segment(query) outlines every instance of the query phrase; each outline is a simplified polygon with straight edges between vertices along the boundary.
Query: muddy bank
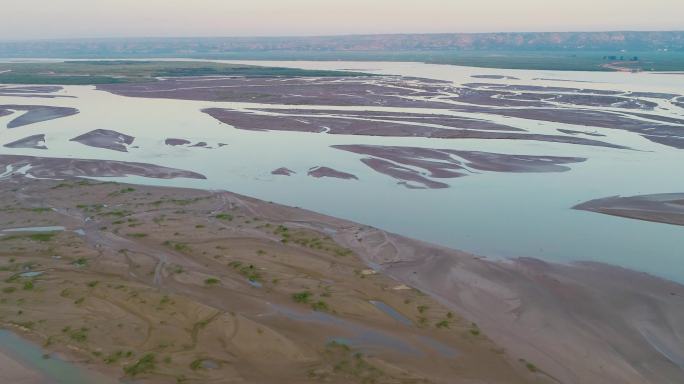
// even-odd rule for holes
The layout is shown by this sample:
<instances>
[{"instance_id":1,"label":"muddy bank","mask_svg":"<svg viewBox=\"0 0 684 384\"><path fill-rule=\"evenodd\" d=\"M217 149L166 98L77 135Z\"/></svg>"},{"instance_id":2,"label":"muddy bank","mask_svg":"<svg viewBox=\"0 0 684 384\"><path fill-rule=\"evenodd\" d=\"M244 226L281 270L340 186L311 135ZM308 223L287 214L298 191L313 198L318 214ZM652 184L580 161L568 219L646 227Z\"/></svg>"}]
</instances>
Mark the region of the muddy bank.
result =
<instances>
[{"instance_id":1,"label":"muddy bank","mask_svg":"<svg viewBox=\"0 0 684 384\"><path fill-rule=\"evenodd\" d=\"M484 74L486 75L471 75L472 78L483 79L487 79L506 80L520 80L519 78L511 76L501 75L488 75Z\"/></svg>"},{"instance_id":2,"label":"muddy bank","mask_svg":"<svg viewBox=\"0 0 684 384\"><path fill-rule=\"evenodd\" d=\"M671 102L675 105L679 107L684 108L684 98L680 97L675 101Z\"/></svg>"},{"instance_id":3,"label":"muddy bank","mask_svg":"<svg viewBox=\"0 0 684 384\"><path fill-rule=\"evenodd\" d=\"M398 180L398 184L403 185L411 189L423 188L436 189L449 188L448 184L430 179L414 169L397 164L384 159L376 158L364 158L360 160L369 167L379 173L384 174ZM454 175L453 177L463 176L462 174Z\"/></svg>"},{"instance_id":4,"label":"muddy bank","mask_svg":"<svg viewBox=\"0 0 684 384\"><path fill-rule=\"evenodd\" d=\"M205 179L206 177L198 173L150 164L107 160L74 159L68 158L55 158L8 155L0 155L0 178L9 176L13 174L22 174L37 178L50 178L57 179L75 177L113 177L136 176L164 179L182 178Z\"/></svg>"},{"instance_id":5,"label":"muddy bank","mask_svg":"<svg viewBox=\"0 0 684 384\"><path fill-rule=\"evenodd\" d=\"M629 92L628 96L637 97L654 98L659 99L670 100L682 95L669 93L647 92Z\"/></svg>"},{"instance_id":6,"label":"muddy bank","mask_svg":"<svg viewBox=\"0 0 684 384\"><path fill-rule=\"evenodd\" d=\"M78 142L84 145L99 148L108 149L121 152L128 152L127 147L132 144L135 139L135 137L111 130L97 129L71 139L69 141Z\"/></svg>"},{"instance_id":7,"label":"muddy bank","mask_svg":"<svg viewBox=\"0 0 684 384\"><path fill-rule=\"evenodd\" d=\"M0 96L33 98L71 98L74 96L58 95L52 94L64 89L60 86L0 86Z\"/></svg>"},{"instance_id":8,"label":"muddy bank","mask_svg":"<svg viewBox=\"0 0 684 384\"><path fill-rule=\"evenodd\" d=\"M6 95L10 95L14 96L31 94L52 93L58 92L64 89L60 86L0 86L0 95L4 96Z\"/></svg>"},{"instance_id":9,"label":"muddy bank","mask_svg":"<svg viewBox=\"0 0 684 384\"><path fill-rule=\"evenodd\" d=\"M348 180L358 180L358 177L352 174L336 170L328 167L322 166L318 166L310 169L307 174L312 177L319 178L328 177L332 178L336 178Z\"/></svg>"},{"instance_id":10,"label":"muddy bank","mask_svg":"<svg viewBox=\"0 0 684 384\"><path fill-rule=\"evenodd\" d=\"M452 83L397 76L378 76L363 78L196 78L168 78L158 82L142 84L109 84L98 87L103 90L124 96L295 105L429 108L507 116L532 120L626 130L642 134L649 140L681 149L684 125L666 117L648 116L649 121L629 118L628 113L654 110L658 104L649 99L658 98L663 99L678 95L640 92L563 87L550 87L522 84L469 83L458 85ZM518 129L477 119L429 116L419 113L413 116L372 112L306 111L307 117L295 112L264 110L267 114L212 108L204 111L219 120L241 129L259 130L276 129L295 131L385 136L533 140L623 148L614 144L578 137L546 135L523 135ZM585 107L601 107L615 109L623 112L590 110ZM681 96L671 102L682 106Z\"/></svg>"},{"instance_id":11,"label":"muddy bank","mask_svg":"<svg viewBox=\"0 0 684 384\"><path fill-rule=\"evenodd\" d=\"M546 87L523 85L508 85L481 83L470 83L458 91L458 97L450 99L475 104L505 107L516 106L538 107L545 106L551 106L555 103L563 104L569 106L585 106L600 107L623 108L629 110L652 110L657 107L657 103L639 98L632 95L626 95L620 91L612 91L554 87Z\"/></svg>"},{"instance_id":12,"label":"muddy bank","mask_svg":"<svg viewBox=\"0 0 684 384\"><path fill-rule=\"evenodd\" d=\"M385 120L381 116L377 119L356 118L347 115L333 116L317 116L295 115L296 112L277 114L263 114L240 110L213 108L202 110L217 120L239 129L262 131L271 130L326 133L333 134L402 137L423 137L453 139L487 139L530 140L606 147L620 149L626 149L626 147L601 141L577 137L558 135L533 134L513 132L481 130L477 128L480 124L483 129L491 129L494 124L483 120L454 118L436 115L434 124L428 117L420 121L427 125L416 124L417 117L413 117L414 121L398 120ZM450 124L454 124L454 120L464 125L474 127L476 129L446 128L433 127L426 124L442 125L446 121ZM513 128L516 132L521 130Z\"/></svg>"},{"instance_id":13,"label":"muddy bank","mask_svg":"<svg viewBox=\"0 0 684 384\"><path fill-rule=\"evenodd\" d=\"M625 93L622 91L604 90L566 87L548 86L543 86L519 84L507 84L485 83L467 83L463 86L474 88L481 88L501 90L520 92L532 92L555 93L577 93L599 95L619 95Z\"/></svg>"},{"instance_id":14,"label":"muddy bank","mask_svg":"<svg viewBox=\"0 0 684 384\"><path fill-rule=\"evenodd\" d=\"M684 226L684 193L672 193L666 194L643 195L628 197L616 196L592 200L575 206L572 209L601 213L616 216L641 220L657 222Z\"/></svg>"},{"instance_id":15,"label":"muddy bank","mask_svg":"<svg viewBox=\"0 0 684 384\"><path fill-rule=\"evenodd\" d=\"M646 139L680 149L684 149L682 141L684 137L684 125L665 124L634 119L612 112L572 109L539 109L535 108L525 109L505 109L479 109L480 112L533 120L552 122L593 127L620 129L640 134ZM472 111L472 109L466 109L463 111Z\"/></svg>"},{"instance_id":16,"label":"muddy bank","mask_svg":"<svg viewBox=\"0 0 684 384\"><path fill-rule=\"evenodd\" d=\"M393 112L379 111L355 111L333 110L307 109L284 110L282 109L254 109L251 111L283 115L312 116L326 116L335 118L352 119L362 119L365 121L385 121L395 123L412 123L436 125L450 128L495 131L525 132L524 129L514 127L482 119L470 118L461 116L422 113Z\"/></svg>"},{"instance_id":17,"label":"muddy bank","mask_svg":"<svg viewBox=\"0 0 684 384\"><path fill-rule=\"evenodd\" d=\"M285 167L281 167L281 168L276 169L271 172L272 175L276 175L289 176L296 173L296 172Z\"/></svg>"},{"instance_id":18,"label":"muddy bank","mask_svg":"<svg viewBox=\"0 0 684 384\"><path fill-rule=\"evenodd\" d=\"M191 142L190 141L185 139L171 138L167 138L165 141L165 145L172 146L178 146L191 144Z\"/></svg>"},{"instance_id":19,"label":"muddy bank","mask_svg":"<svg viewBox=\"0 0 684 384\"><path fill-rule=\"evenodd\" d=\"M342 233L353 249L366 257L368 262L379 266L380 270L408 285L422 290L477 324L481 330L512 354L542 369L561 383L605 383L652 384L680 382L684 377L684 286L634 271L597 263L554 264L532 259L517 259L497 262L389 234L367 227L360 233Z\"/></svg>"},{"instance_id":20,"label":"muddy bank","mask_svg":"<svg viewBox=\"0 0 684 384\"><path fill-rule=\"evenodd\" d=\"M79 109L64 107L30 105L0 105L0 111L4 110L25 111L22 115L12 120L7 124L7 128L14 128L60 118L74 115L79 113Z\"/></svg>"},{"instance_id":21,"label":"muddy bank","mask_svg":"<svg viewBox=\"0 0 684 384\"><path fill-rule=\"evenodd\" d=\"M456 178L475 174L479 171L504 172L561 172L571 170L565 165L587 161L583 158L571 157L539 156L513 155L472 151L462 151L446 149L433 149L413 147L404 147L361 145L334 145L333 148L372 157L360 159L362 162L377 172L390 176L409 188L447 188L448 184L434 179Z\"/></svg>"},{"instance_id":22,"label":"muddy bank","mask_svg":"<svg viewBox=\"0 0 684 384\"><path fill-rule=\"evenodd\" d=\"M448 104L437 101L414 100L407 97L422 94L438 94L441 89L450 86L448 82L429 82L418 79L411 79L394 76L372 77L306 78L298 77L278 78L260 77L262 78L230 77L209 79L203 78L168 78L154 83L134 84L115 84L97 85L98 89L129 97L164 98L209 101L252 102L272 104L307 105L374 106L448 108Z\"/></svg>"},{"instance_id":23,"label":"muddy bank","mask_svg":"<svg viewBox=\"0 0 684 384\"><path fill-rule=\"evenodd\" d=\"M48 149L45 143L45 134L37 134L20 139L10 143L5 144L4 147L11 148L43 149L42 150Z\"/></svg>"},{"instance_id":24,"label":"muddy bank","mask_svg":"<svg viewBox=\"0 0 684 384\"><path fill-rule=\"evenodd\" d=\"M589 132L581 131L566 129L557 129L559 132L567 134L574 135L580 134L585 135L596 137L605 137L606 135L596 132Z\"/></svg>"}]
</instances>

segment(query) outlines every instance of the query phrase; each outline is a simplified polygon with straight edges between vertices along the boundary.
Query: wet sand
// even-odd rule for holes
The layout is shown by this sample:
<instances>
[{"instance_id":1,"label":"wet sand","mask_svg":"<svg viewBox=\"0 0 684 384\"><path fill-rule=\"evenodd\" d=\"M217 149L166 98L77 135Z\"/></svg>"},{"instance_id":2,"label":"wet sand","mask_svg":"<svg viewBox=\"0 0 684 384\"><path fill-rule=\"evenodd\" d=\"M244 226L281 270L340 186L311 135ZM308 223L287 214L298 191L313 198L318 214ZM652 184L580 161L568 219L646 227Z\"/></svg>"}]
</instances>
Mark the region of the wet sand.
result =
<instances>
[{"instance_id":1,"label":"wet sand","mask_svg":"<svg viewBox=\"0 0 684 384\"><path fill-rule=\"evenodd\" d=\"M47 146L45 144L45 134L37 134L5 144L4 147L11 148L18 148L41 149L47 149Z\"/></svg>"},{"instance_id":2,"label":"wet sand","mask_svg":"<svg viewBox=\"0 0 684 384\"><path fill-rule=\"evenodd\" d=\"M168 138L165 140L165 144L171 146L175 146L186 145L191 143L190 141L185 139L172 138Z\"/></svg>"},{"instance_id":3,"label":"wet sand","mask_svg":"<svg viewBox=\"0 0 684 384\"><path fill-rule=\"evenodd\" d=\"M410 188L447 188L448 184L434 179L457 178L476 174L476 171L507 172L563 172L571 169L563 164L571 164L585 161L585 158L566 157L511 155L472 151L461 151L446 149L433 149L413 147L403 147L360 145L334 145L333 148L372 157L360 159L362 162L376 171L394 178L401 184Z\"/></svg>"},{"instance_id":4,"label":"wet sand","mask_svg":"<svg viewBox=\"0 0 684 384\"><path fill-rule=\"evenodd\" d=\"M368 258L367 262L379 265L381 271L438 299L443 303L477 324L489 336L510 353L535 364L561 383L676 383L684 379L684 332L684 286L642 273L597 263L554 264L532 259L492 261L469 254L427 244L368 228L362 232L347 236L350 244L358 244L353 249Z\"/></svg>"},{"instance_id":5,"label":"wet sand","mask_svg":"<svg viewBox=\"0 0 684 384\"><path fill-rule=\"evenodd\" d=\"M202 111L218 120L239 129L259 131L273 130L325 133L332 134L378 136L401 137L423 137L453 139L488 139L529 140L606 147L620 149L626 149L626 147L601 141L578 137L558 135L531 134L525 133L483 130L478 130L480 125L485 129L491 129L494 124L483 120L455 118L456 124L474 127L474 129L448 128L442 128L425 125L420 125L410 121L403 120L387 121L381 118L376 119L356 118L346 115L341 115L336 117L320 116L308 116L304 113L295 115L296 112L282 113L278 115L266 114L259 114L247 111L229 109L211 108ZM447 117L434 116L434 122L429 119L424 120L424 124L444 124L446 119L447 124L455 124ZM514 132L521 130L513 128Z\"/></svg>"},{"instance_id":6,"label":"wet sand","mask_svg":"<svg viewBox=\"0 0 684 384\"><path fill-rule=\"evenodd\" d=\"M271 172L272 175L276 175L289 176L296 173L296 172L289 169L285 167L281 167L281 168L276 169Z\"/></svg>"},{"instance_id":7,"label":"wet sand","mask_svg":"<svg viewBox=\"0 0 684 384\"><path fill-rule=\"evenodd\" d=\"M580 134L585 135L596 137L605 137L605 135L600 133L594 132L589 132L581 131L566 129L557 129L559 132L572 135Z\"/></svg>"},{"instance_id":8,"label":"wet sand","mask_svg":"<svg viewBox=\"0 0 684 384\"><path fill-rule=\"evenodd\" d=\"M287 78L249 77L236 77L211 79L197 78L172 78L153 83L137 84L114 84L98 85L96 88L123 96L137 97L183 99L189 100L247 102L254 102L270 104L313 105L378 106L447 108L449 104L433 101L411 100L403 96L425 93L434 94L450 83L446 82L430 82L417 79L407 79L394 76L369 76L371 77L307 78L291 77ZM409 85L416 84L416 89L400 88L387 85Z\"/></svg>"},{"instance_id":9,"label":"wet sand","mask_svg":"<svg viewBox=\"0 0 684 384\"><path fill-rule=\"evenodd\" d=\"M673 104L682 108L684 108L684 98L681 97L672 102Z\"/></svg>"},{"instance_id":10,"label":"wet sand","mask_svg":"<svg viewBox=\"0 0 684 384\"><path fill-rule=\"evenodd\" d=\"M432 114L409 113L378 111L354 111L332 110L308 109L285 110L281 109L254 109L253 111L273 113L273 114L307 116L308 115L329 115L333 117L363 119L366 121L387 121L395 123L412 123L436 125L453 128L493 131L525 132L526 130L482 119L471 118L460 116L455 116Z\"/></svg>"},{"instance_id":11,"label":"wet sand","mask_svg":"<svg viewBox=\"0 0 684 384\"><path fill-rule=\"evenodd\" d=\"M519 80L521 79L512 76L498 75L471 75L472 78L483 79L487 79L506 80Z\"/></svg>"},{"instance_id":12,"label":"wet sand","mask_svg":"<svg viewBox=\"0 0 684 384\"><path fill-rule=\"evenodd\" d=\"M58 95L52 94L64 89L60 86L4 86L0 85L0 96L33 98L69 98L74 96Z\"/></svg>"},{"instance_id":13,"label":"wet sand","mask_svg":"<svg viewBox=\"0 0 684 384\"><path fill-rule=\"evenodd\" d=\"M593 200L574 206L573 209L589 211L627 218L684 226L684 193L672 193L668 194L662 194L646 195L627 197L615 196Z\"/></svg>"},{"instance_id":14,"label":"wet sand","mask_svg":"<svg viewBox=\"0 0 684 384\"><path fill-rule=\"evenodd\" d=\"M489 114L541 121L605 128L621 129L637 133L654 142L684 150L684 124L668 117L651 116L639 116L634 112L655 110L658 105L650 99L669 99L675 105L683 106L682 97L670 99L678 95L672 94L563 87L551 87L523 84L472 83L457 85L452 83L397 76L372 76L348 78L248 78L242 77L202 79L197 78L169 79L147 84L117 84L97 86L101 89L123 96L216 101L248 102L285 105L395 107L443 109L460 112ZM545 135L524 135L517 129L476 119L433 116L425 119L421 116L372 116L373 112L337 114L332 117L308 112L309 116L294 115L290 112L277 115L252 114L248 112L211 108L204 111L219 120L242 129L258 130L277 129L299 131L383 136L454 138L509 139L534 140L618 148L624 147L580 137ZM611 108L615 111L600 111L588 108ZM651 120L633 119L629 114Z\"/></svg>"},{"instance_id":15,"label":"wet sand","mask_svg":"<svg viewBox=\"0 0 684 384\"><path fill-rule=\"evenodd\" d=\"M133 143L135 139L134 137L111 130L97 129L71 139L70 141L82 143L81 144L93 147L107 149L122 152L128 152L128 147Z\"/></svg>"},{"instance_id":16,"label":"wet sand","mask_svg":"<svg viewBox=\"0 0 684 384\"><path fill-rule=\"evenodd\" d=\"M480 112L527 119L593 127L620 129L641 134L646 139L680 149L684 149L682 141L684 137L684 126L651 122L633 119L611 112L588 110L556 109L506 109L486 110L482 109Z\"/></svg>"},{"instance_id":17,"label":"wet sand","mask_svg":"<svg viewBox=\"0 0 684 384\"><path fill-rule=\"evenodd\" d=\"M78 109L65 107L44 106L36 105L0 105L0 111L5 110L9 110L26 111L22 115L12 120L7 124L7 128L16 128L28 125L74 115L79 113Z\"/></svg>"},{"instance_id":18,"label":"wet sand","mask_svg":"<svg viewBox=\"0 0 684 384\"><path fill-rule=\"evenodd\" d=\"M312 167L308 172L308 175L312 177L318 178L322 178L326 177L342 179L347 180L358 180L358 177L352 174L336 170L328 167L322 166Z\"/></svg>"},{"instance_id":19,"label":"wet sand","mask_svg":"<svg viewBox=\"0 0 684 384\"><path fill-rule=\"evenodd\" d=\"M165 179L182 178L205 179L203 175L193 172L150 164L116 161L82 159L38 157L9 155L0 155L0 169L4 169L0 174L0 178L15 174L24 174L36 178L48 178L57 179L75 177L113 177L136 176Z\"/></svg>"}]
</instances>

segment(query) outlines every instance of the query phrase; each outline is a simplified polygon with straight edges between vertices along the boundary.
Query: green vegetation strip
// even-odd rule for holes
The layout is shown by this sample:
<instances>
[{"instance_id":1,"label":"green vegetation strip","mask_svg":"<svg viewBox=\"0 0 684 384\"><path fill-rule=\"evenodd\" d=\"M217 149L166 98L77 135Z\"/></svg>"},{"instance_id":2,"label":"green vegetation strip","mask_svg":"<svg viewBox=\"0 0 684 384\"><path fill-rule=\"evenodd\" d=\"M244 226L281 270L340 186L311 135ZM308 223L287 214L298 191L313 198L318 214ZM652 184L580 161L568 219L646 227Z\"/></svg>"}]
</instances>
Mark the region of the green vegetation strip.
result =
<instances>
[{"instance_id":1,"label":"green vegetation strip","mask_svg":"<svg viewBox=\"0 0 684 384\"><path fill-rule=\"evenodd\" d=\"M158 81L158 77L224 76L265 77L344 77L369 76L363 73L340 71L312 70L289 68L252 66L205 62L179 61L137 61L114 60L110 61L76 61L33 63L14 63L0 64L0 83L11 84L47 84L70 85L88 85L126 83L138 83Z\"/></svg>"}]
</instances>

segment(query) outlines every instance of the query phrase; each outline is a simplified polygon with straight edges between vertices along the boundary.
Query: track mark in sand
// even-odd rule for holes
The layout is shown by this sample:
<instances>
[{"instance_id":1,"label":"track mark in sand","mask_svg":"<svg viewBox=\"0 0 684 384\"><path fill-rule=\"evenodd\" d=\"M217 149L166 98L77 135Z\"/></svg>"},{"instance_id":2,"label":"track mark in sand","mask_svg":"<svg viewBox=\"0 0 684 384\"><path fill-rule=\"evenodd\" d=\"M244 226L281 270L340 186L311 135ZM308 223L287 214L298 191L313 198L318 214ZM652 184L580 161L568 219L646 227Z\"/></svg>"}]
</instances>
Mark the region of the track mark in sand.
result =
<instances>
[{"instance_id":1,"label":"track mark in sand","mask_svg":"<svg viewBox=\"0 0 684 384\"><path fill-rule=\"evenodd\" d=\"M143 348L147 343L150 340L153 326L152 321L141 313L136 311L132 308L127 306L123 303L116 301L112 299L108 299L93 293L91 296L95 298L106 302L118 308L126 313L128 313L140 319L146 323L146 336L144 340L139 344L138 348Z\"/></svg>"},{"instance_id":2,"label":"track mark in sand","mask_svg":"<svg viewBox=\"0 0 684 384\"><path fill-rule=\"evenodd\" d=\"M207 326L217 318L217 317L223 313L220 311L216 311L215 313L204 320L198 322L194 324L192 329L190 330L193 348L195 348L197 345L199 333L201 330Z\"/></svg>"}]
</instances>

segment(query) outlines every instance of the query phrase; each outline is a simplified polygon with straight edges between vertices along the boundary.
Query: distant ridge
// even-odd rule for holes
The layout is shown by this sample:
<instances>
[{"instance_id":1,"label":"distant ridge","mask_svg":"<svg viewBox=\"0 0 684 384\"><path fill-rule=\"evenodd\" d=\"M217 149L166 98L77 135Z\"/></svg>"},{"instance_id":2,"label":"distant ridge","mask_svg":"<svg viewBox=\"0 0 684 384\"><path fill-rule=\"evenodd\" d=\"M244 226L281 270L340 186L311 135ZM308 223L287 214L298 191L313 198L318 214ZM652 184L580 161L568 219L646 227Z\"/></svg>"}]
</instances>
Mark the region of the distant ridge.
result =
<instances>
[{"instance_id":1,"label":"distant ridge","mask_svg":"<svg viewBox=\"0 0 684 384\"><path fill-rule=\"evenodd\" d=\"M230 52L296 51L311 52L322 52L431 51L449 50L460 51L509 51L513 50L538 51L618 51L622 50L637 51L684 51L684 31L613 31L609 32L568 32L484 33L400 34L293 37L207 37L185 38L131 38L7 41L0 41L0 57L50 57L83 56L108 54L112 55L183 56L209 55Z\"/></svg>"}]
</instances>

